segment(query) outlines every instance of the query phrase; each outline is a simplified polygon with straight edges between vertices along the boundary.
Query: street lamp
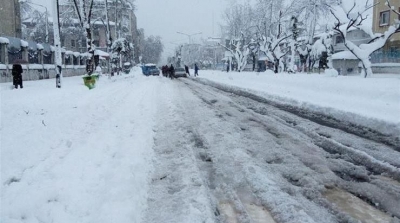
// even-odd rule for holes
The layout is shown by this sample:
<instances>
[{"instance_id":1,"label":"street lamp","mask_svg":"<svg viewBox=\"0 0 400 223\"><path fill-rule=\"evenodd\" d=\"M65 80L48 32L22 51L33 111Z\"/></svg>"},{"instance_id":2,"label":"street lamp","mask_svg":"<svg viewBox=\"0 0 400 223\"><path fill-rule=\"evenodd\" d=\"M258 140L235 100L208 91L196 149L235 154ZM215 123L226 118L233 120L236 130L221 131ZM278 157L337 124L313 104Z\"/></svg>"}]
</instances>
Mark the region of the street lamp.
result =
<instances>
[{"instance_id":1,"label":"street lamp","mask_svg":"<svg viewBox=\"0 0 400 223\"><path fill-rule=\"evenodd\" d=\"M179 34L185 35L188 36L189 40L189 44L191 44L191 36L195 35L202 34L202 32L192 34L188 34L180 32L176 32Z\"/></svg>"},{"instance_id":2,"label":"street lamp","mask_svg":"<svg viewBox=\"0 0 400 223\"><path fill-rule=\"evenodd\" d=\"M47 7L43 6L43 5L31 2L21 1L19 2L24 3L25 3L34 5L42 7L45 9L46 23L45 32L46 30L46 36L45 40L47 44L49 42L49 38L48 23L48 11Z\"/></svg>"}]
</instances>

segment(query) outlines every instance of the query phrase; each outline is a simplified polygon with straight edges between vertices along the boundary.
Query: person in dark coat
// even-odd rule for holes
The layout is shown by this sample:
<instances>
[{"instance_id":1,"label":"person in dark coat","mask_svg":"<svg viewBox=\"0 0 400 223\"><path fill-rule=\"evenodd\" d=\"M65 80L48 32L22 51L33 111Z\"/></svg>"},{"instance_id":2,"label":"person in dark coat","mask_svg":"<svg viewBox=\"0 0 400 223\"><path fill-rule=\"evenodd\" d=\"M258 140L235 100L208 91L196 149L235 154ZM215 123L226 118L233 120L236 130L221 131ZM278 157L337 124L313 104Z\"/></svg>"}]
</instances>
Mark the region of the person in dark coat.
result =
<instances>
[{"instance_id":1,"label":"person in dark coat","mask_svg":"<svg viewBox=\"0 0 400 223\"><path fill-rule=\"evenodd\" d=\"M169 68L169 75L172 80L174 78L175 70L173 65L171 63L171 66Z\"/></svg>"},{"instance_id":2,"label":"person in dark coat","mask_svg":"<svg viewBox=\"0 0 400 223\"><path fill-rule=\"evenodd\" d=\"M186 64L185 67L185 71L188 75L189 77L190 75L189 68Z\"/></svg>"},{"instance_id":3,"label":"person in dark coat","mask_svg":"<svg viewBox=\"0 0 400 223\"><path fill-rule=\"evenodd\" d=\"M22 74L23 72L22 66L19 64L14 64L12 68L13 84L14 85L17 90L19 84L20 88L23 88Z\"/></svg>"},{"instance_id":4,"label":"person in dark coat","mask_svg":"<svg viewBox=\"0 0 400 223\"><path fill-rule=\"evenodd\" d=\"M195 65L195 72L194 76L198 76L198 71L199 69L196 63Z\"/></svg>"}]
</instances>

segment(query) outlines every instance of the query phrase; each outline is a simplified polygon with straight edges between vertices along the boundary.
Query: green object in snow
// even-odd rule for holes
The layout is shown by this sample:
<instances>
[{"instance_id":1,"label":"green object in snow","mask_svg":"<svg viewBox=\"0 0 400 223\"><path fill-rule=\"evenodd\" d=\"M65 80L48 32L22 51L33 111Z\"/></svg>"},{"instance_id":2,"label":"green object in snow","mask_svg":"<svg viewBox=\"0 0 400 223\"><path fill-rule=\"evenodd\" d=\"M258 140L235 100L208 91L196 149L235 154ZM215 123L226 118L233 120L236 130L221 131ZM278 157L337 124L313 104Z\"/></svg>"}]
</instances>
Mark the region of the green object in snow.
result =
<instances>
[{"instance_id":1,"label":"green object in snow","mask_svg":"<svg viewBox=\"0 0 400 223\"><path fill-rule=\"evenodd\" d=\"M88 90L90 90L96 87L96 80L99 80L99 75L97 74L93 74L91 75L86 75L82 77L84 81L84 85L90 89Z\"/></svg>"}]
</instances>

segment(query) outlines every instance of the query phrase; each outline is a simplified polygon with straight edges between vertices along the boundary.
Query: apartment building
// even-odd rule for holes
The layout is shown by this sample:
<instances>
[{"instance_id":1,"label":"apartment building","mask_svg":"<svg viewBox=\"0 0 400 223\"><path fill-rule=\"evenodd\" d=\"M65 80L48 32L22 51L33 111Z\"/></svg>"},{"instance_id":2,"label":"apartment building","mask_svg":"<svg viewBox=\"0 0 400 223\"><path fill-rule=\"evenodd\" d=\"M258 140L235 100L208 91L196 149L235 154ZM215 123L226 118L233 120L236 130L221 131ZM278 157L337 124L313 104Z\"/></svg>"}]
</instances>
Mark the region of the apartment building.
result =
<instances>
[{"instance_id":1,"label":"apartment building","mask_svg":"<svg viewBox=\"0 0 400 223\"><path fill-rule=\"evenodd\" d=\"M394 24L395 20L400 20L400 16L390 10L388 6L386 6L386 0L374 0L375 5L373 11L373 29L374 33L383 33L388 29L390 25ZM385 46L382 50L384 51L395 52L400 50L400 33L396 33L388 40ZM390 0L391 5L396 9L394 10L400 11L400 0Z\"/></svg>"},{"instance_id":2,"label":"apartment building","mask_svg":"<svg viewBox=\"0 0 400 223\"><path fill-rule=\"evenodd\" d=\"M20 7L19 0L0 0L0 36L5 36L21 38L22 33L21 28L21 22Z\"/></svg>"}]
</instances>

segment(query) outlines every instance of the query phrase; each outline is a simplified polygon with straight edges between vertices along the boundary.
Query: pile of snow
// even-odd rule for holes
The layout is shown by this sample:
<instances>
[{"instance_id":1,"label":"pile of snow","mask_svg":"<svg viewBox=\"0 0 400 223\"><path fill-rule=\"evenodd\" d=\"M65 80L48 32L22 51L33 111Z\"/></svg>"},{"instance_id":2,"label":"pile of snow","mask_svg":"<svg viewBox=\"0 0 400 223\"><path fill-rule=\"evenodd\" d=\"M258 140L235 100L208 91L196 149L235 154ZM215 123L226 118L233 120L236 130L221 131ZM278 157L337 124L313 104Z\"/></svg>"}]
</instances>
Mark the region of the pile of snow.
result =
<instances>
[{"instance_id":1,"label":"pile of snow","mask_svg":"<svg viewBox=\"0 0 400 223\"><path fill-rule=\"evenodd\" d=\"M232 72L228 73L220 71L209 71L205 70L200 72L200 77L219 83L239 87L255 93L270 100L273 100L279 103L292 104L313 111L324 113L339 119L357 123L363 126L375 128L379 126L383 132L395 129L400 129L400 92L399 88L400 84L400 76L393 75L389 78L380 78L378 74L370 78L363 78L360 76L335 76L336 72L328 69L327 74L307 74L299 73L295 75L281 73L275 74L271 71L261 73L243 72Z\"/></svg>"},{"instance_id":2,"label":"pile of snow","mask_svg":"<svg viewBox=\"0 0 400 223\"><path fill-rule=\"evenodd\" d=\"M37 49L39 50L43 50L44 48L45 47L41 44L37 44Z\"/></svg>"},{"instance_id":3,"label":"pile of snow","mask_svg":"<svg viewBox=\"0 0 400 223\"><path fill-rule=\"evenodd\" d=\"M81 77L63 78L63 88L56 89L54 80L28 81L24 82L24 89L10 90L10 83L0 84L2 97L1 122L0 132L1 142L1 222L80 222L84 223L97 222L114 222L123 223L140 222L146 208L149 172L152 170L154 126L159 96L154 89L163 87L161 82L156 79L143 78L127 79L100 79L97 89L89 90L84 86ZM148 100L156 102L148 104Z\"/></svg>"},{"instance_id":4,"label":"pile of snow","mask_svg":"<svg viewBox=\"0 0 400 223\"><path fill-rule=\"evenodd\" d=\"M94 52L94 55L96 55L104 57L108 57L111 56L107 53L101 50L96 49Z\"/></svg>"},{"instance_id":5,"label":"pile of snow","mask_svg":"<svg viewBox=\"0 0 400 223\"><path fill-rule=\"evenodd\" d=\"M326 69L325 71L325 75L333 77L337 77L338 75L338 71L334 69Z\"/></svg>"},{"instance_id":6,"label":"pile of snow","mask_svg":"<svg viewBox=\"0 0 400 223\"><path fill-rule=\"evenodd\" d=\"M21 40L21 46L24 47L28 47L29 45L29 43L27 41Z\"/></svg>"}]
</instances>

